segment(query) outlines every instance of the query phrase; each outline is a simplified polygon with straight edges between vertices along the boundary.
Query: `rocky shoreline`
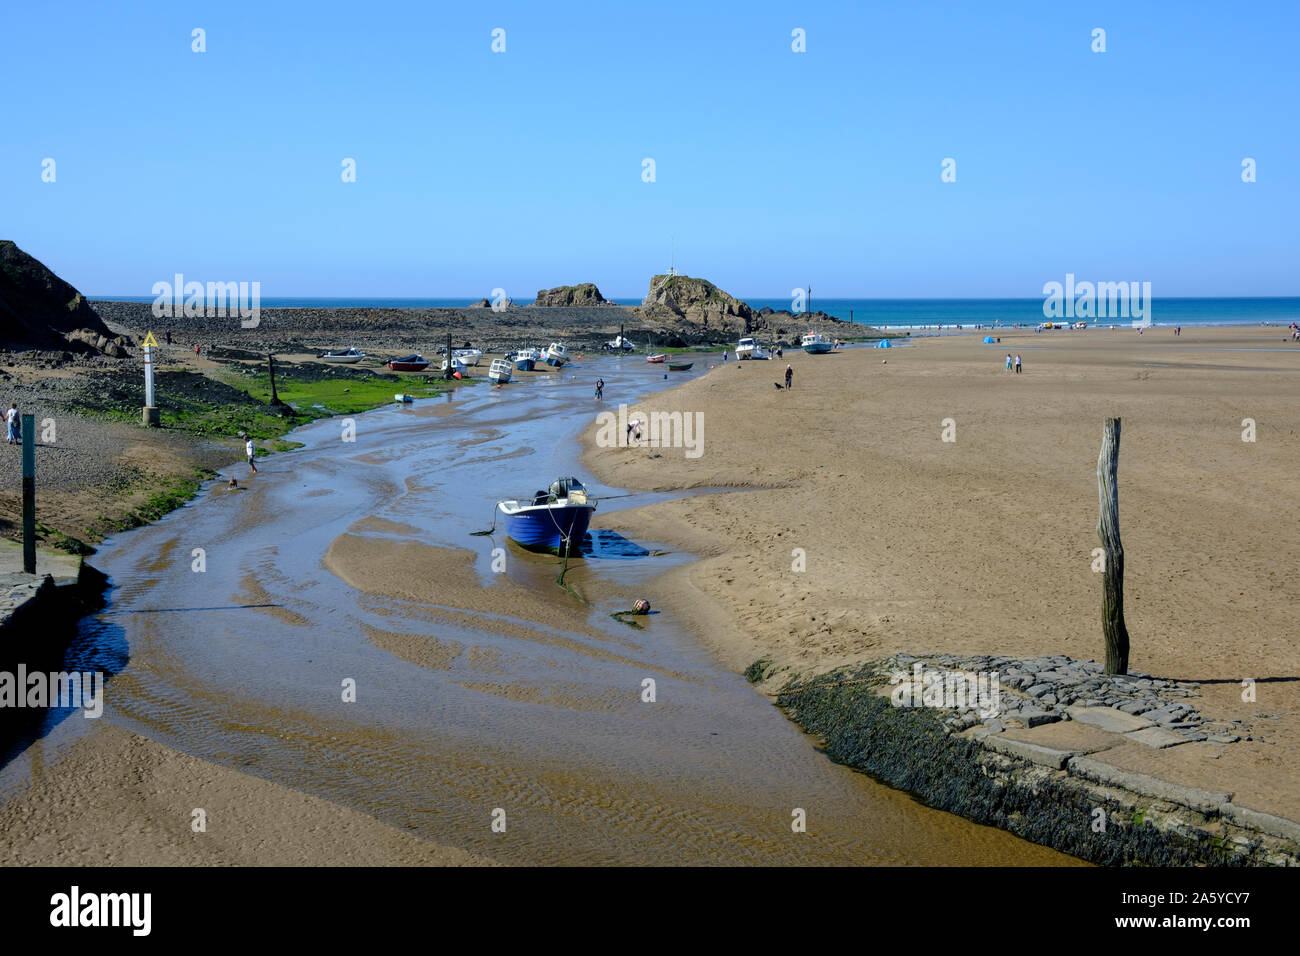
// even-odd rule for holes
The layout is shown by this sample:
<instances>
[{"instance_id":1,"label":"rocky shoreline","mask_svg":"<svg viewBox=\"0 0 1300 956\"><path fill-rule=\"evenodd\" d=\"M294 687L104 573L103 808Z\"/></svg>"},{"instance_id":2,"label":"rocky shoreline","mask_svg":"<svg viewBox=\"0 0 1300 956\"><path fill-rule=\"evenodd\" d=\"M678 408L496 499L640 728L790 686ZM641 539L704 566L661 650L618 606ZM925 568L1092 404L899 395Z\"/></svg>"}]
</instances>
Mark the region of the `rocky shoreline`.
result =
<instances>
[{"instance_id":1,"label":"rocky shoreline","mask_svg":"<svg viewBox=\"0 0 1300 956\"><path fill-rule=\"evenodd\" d=\"M1269 735L1238 720L1214 722L1203 719L1193 704L1199 684L1155 679L1143 674L1104 675L1100 664L1057 655L1022 659L994 656L899 654L806 679L792 678L776 695L776 703L806 731L821 738L830 757L917 796L929 806L952 812L1102 865L1300 866L1300 823L1234 803L1232 793L1210 792L1123 768L1107 759L1109 749L1135 742L1158 751L1177 746L1224 747L1245 740L1267 741ZM771 663L759 660L745 674L754 683L772 679ZM976 699L952 691L961 686L980 688ZM996 675L996 691L989 695L989 678ZM1077 725L1077 732L1062 733L1067 722Z\"/></svg>"}]
</instances>

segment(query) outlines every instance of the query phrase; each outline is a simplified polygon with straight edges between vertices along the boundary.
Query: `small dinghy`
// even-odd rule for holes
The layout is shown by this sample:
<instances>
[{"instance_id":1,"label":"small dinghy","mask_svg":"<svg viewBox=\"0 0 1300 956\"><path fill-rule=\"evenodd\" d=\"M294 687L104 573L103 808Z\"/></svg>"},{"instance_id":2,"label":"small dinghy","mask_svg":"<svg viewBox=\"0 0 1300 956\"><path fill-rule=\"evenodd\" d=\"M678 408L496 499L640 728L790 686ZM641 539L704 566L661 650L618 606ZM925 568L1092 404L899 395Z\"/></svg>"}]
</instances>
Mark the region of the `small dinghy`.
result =
<instances>
[{"instance_id":1,"label":"small dinghy","mask_svg":"<svg viewBox=\"0 0 1300 956\"><path fill-rule=\"evenodd\" d=\"M421 355L414 353L406 357L399 359L395 359L386 364L391 371L406 372L416 372L425 370L431 364Z\"/></svg>"},{"instance_id":2,"label":"small dinghy","mask_svg":"<svg viewBox=\"0 0 1300 956\"><path fill-rule=\"evenodd\" d=\"M319 357L325 362L341 364L352 364L358 362L365 357L366 354L354 348L350 348L346 350L332 350L324 353Z\"/></svg>"},{"instance_id":3,"label":"small dinghy","mask_svg":"<svg viewBox=\"0 0 1300 956\"><path fill-rule=\"evenodd\" d=\"M647 362L657 364L666 362L668 358L668 354L658 354L654 355L647 356Z\"/></svg>"},{"instance_id":4,"label":"small dinghy","mask_svg":"<svg viewBox=\"0 0 1300 956\"><path fill-rule=\"evenodd\" d=\"M687 363L669 363L668 368L672 371L685 371L691 369L694 363L692 361Z\"/></svg>"},{"instance_id":5,"label":"small dinghy","mask_svg":"<svg viewBox=\"0 0 1300 956\"><path fill-rule=\"evenodd\" d=\"M413 396L403 393L397 393L394 396L394 401L405 404L414 402Z\"/></svg>"},{"instance_id":6,"label":"small dinghy","mask_svg":"<svg viewBox=\"0 0 1300 956\"><path fill-rule=\"evenodd\" d=\"M531 499L499 501L497 506L500 514L504 516L507 536L527 549L575 556L579 554L582 541L587 532L591 517L596 508L596 503L589 499L584 485L577 478L567 477L552 482L547 491L537 491Z\"/></svg>"}]
</instances>

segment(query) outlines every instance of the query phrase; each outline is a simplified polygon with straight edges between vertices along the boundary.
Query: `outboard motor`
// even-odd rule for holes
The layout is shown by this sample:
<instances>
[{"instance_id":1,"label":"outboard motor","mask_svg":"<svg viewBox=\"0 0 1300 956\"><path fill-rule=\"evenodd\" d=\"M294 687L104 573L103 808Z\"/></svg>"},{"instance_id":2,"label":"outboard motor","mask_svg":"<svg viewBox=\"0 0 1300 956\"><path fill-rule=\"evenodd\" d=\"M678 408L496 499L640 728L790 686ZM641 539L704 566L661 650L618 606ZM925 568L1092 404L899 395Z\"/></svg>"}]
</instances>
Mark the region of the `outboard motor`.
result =
<instances>
[{"instance_id":1,"label":"outboard motor","mask_svg":"<svg viewBox=\"0 0 1300 956\"><path fill-rule=\"evenodd\" d=\"M551 483L549 490L550 495L556 499L569 499L573 491L581 492L585 497L585 486L575 477L560 478Z\"/></svg>"}]
</instances>

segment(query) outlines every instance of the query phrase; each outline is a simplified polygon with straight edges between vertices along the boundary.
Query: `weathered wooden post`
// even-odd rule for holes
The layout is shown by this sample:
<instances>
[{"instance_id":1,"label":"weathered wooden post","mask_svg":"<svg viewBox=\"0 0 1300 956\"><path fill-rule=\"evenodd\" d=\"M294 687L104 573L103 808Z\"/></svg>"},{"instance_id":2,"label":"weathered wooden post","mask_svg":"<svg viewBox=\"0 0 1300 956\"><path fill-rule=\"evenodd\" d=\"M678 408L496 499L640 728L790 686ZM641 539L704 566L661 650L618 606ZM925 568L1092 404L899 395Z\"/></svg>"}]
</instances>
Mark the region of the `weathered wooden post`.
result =
<instances>
[{"instance_id":1,"label":"weathered wooden post","mask_svg":"<svg viewBox=\"0 0 1300 956\"><path fill-rule=\"evenodd\" d=\"M268 353L268 364L271 394L270 399L270 405L274 406L278 406L282 404L279 399L276 387L275 378L274 357L273 353Z\"/></svg>"},{"instance_id":2,"label":"weathered wooden post","mask_svg":"<svg viewBox=\"0 0 1300 956\"><path fill-rule=\"evenodd\" d=\"M451 379L453 374L452 347L452 334L448 332L446 338L446 368L444 372L444 379Z\"/></svg>"},{"instance_id":3,"label":"weathered wooden post","mask_svg":"<svg viewBox=\"0 0 1300 956\"><path fill-rule=\"evenodd\" d=\"M35 519L35 460L34 456L35 444L34 414L22 414L21 419L22 445L22 521L23 543L23 568L26 573L36 574Z\"/></svg>"},{"instance_id":4,"label":"weathered wooden post","mask_svg":"<svg viewBox=\"0 0 1300 956\"><path fill-rule=\"evenodd\" d=\"M1105 674L1127 674L1130 641L1123 614L1123 585L1124 555L1119 532L1117 472L1121 427L1120 418L1107 418L1104 425L1102 444L1097 464L1099 499L1098 533L1103 547L1103 629L1106 653Z\"/></svg>"}]
</instances>

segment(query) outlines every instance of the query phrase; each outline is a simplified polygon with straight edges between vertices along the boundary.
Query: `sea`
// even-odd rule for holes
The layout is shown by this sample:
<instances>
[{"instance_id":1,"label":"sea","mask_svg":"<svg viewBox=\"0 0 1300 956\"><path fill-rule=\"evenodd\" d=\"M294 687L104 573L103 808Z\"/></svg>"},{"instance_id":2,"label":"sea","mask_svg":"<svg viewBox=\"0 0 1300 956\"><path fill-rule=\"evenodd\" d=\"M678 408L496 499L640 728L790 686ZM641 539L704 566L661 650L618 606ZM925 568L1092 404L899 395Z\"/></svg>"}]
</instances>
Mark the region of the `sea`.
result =
<instances>
[{"instance_id":1,"label":"sea","mask_svg":"<svg viewBox=\"0 0 1300 956\"><path fill-rule=\"evenodd\" d=\"M820 311L839 319L885 329L1032 327L1046 321L1043 298L1009 299L904 299L830 298L810 301L808 311ZM1241 297L1197 298L1188 297L1152 299L1146 312L1154 326L1266 325L1288 326L1293 322L1300 322L1300 297ZM262 297L259 308L467 308L479 298L274 297ZM744 298L753 309L791 310L791 299ZM154 302L154 296L101 295L88 297L92 300ZM1129 317L1104 317L1086 320L1100 326L1131 326L1134 320ZM641 298L617 298L609 300L616 305L639 306Z\"/></svg>"}]
</instances>

